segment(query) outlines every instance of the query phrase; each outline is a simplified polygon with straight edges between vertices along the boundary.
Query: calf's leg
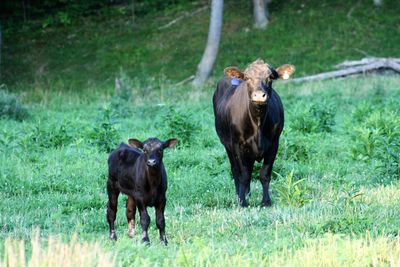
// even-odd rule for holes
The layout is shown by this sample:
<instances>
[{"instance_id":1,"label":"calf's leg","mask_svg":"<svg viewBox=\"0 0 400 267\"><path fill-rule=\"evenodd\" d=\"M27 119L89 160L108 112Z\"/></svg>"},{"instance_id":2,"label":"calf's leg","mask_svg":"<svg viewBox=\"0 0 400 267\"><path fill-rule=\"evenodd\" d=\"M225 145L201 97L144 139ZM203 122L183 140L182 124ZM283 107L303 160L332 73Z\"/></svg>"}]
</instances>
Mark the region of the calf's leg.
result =
<instances>
[{"instance_id":1,"label":"calf's leg","mask_svg":"<svg viewBox=\"0 0 400 267\"><path fill-rule=\"evenodd\" d=\"M150 241L148 235L148 229L150 222L150 217L145 206L140 205L139 208L140 217L140 221L142 229L142 241L146 243L149 243Z\"/></svg>"},{"instance_id":2,"label":"calf's leg","mask_svg":"<svg viewBox=\"0 0 400 267\"><path fill-rule=\"evenodd\" d=\"M128 223L128 237L131 238L134 236L135 224L136 205L134 198L132 196L128 196L128 198L126 204L126 216Z\"/></svg>"},{"instance_id":3,"label":"calf's leg","mask_svg":"<svg viewBox=\"0 0 400 267\"><path fill-rule=\"evenodd\" d=\"M156 207L155 212L156 210L156 223L158 230L159 228L160 239L166 246L168 243L165 232L165 220L164 213L166 202L167 201L163 201L160 205Z\"/></svg>"},{"instance_id":4,"label":"calf's leg","mask_svg":"<svg viewBox=\"0 0 400 267\"><path fill-rule=\"evenodd\" d=\"M114 223L116 218L117 209L118 197L120 192L117 186L114 182L109 179L107 183L108 204L107 205L107 221L109 225L109 238L112 240L117 240L117 235L116 235Z\"/></svg>"}]
</instances>

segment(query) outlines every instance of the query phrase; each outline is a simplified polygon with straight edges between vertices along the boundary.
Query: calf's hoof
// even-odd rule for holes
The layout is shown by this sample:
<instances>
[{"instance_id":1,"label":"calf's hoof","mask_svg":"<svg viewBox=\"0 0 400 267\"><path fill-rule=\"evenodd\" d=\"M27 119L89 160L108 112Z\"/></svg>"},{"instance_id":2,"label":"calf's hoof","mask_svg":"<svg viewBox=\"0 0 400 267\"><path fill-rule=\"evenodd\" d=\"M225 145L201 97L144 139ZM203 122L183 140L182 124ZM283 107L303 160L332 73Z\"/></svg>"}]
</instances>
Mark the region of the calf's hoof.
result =
<instances>
[{"instance_id":1,"label":"calf's hoof","mask_svg":"<svg viewBox=\"0 0 400 267\"><path fill-rule=\"evenodd\" d=\"M163 242L166 247L168 245L168 241L166 237L164 236L165 237L160 237L161 242Z\"/></svg>"},{"instance_id":2,"label":"calf's hoof","mask_svg":"<svg viewBox=\"0 0 400 267\"><path fill-rule=\"evenodd\" d=\"M115 241L117 240L117 236L115 232L116 231L111 231L109 237L110 240Z\"/></svg>"}]
</instances>

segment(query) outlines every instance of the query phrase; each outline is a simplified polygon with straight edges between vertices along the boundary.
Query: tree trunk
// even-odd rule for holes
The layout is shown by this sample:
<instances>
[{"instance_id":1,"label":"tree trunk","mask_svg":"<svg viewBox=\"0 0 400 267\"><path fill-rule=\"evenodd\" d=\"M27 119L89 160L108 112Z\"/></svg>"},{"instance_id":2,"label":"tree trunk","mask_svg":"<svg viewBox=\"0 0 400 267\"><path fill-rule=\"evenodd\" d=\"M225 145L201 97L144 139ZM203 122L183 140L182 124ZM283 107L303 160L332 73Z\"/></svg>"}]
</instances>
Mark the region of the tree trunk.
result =
<instances>
[{"instance_id":1,"label":"tree trunk","mask_svg":"<svg viewBox=\"0 0 400 267\"><path fill-rule=\"evenodd\" d=\"M264 29L267 27L268 21L267 1L265 0L253 0L253 4L254 22L254 27L257 29Z\"/></svg>"},{"instance_id":2,"label":"tree trunk","mask_svg":"<svg viewBox=\"0 0 400 267\"><path fill-rule=\"evenodd\" d=\"M217 57L220 39L222 26L223 10L223 0L212 0L211 7L211 13L209 29L207 44L204 53L200 62L197 68L197 72L193 81L193 85L197 87L201 86L205 82L212 72L214 63Z\"/></svg>"},{"instance_id":3,"label":"tree trunk","mask_svg":"<svg viewBox=\"0 0 400 267\"><path fill-rule=\"evenodd\" d=\"M379 7L382 6L382 0L374 0L373 3L374 1L374 5Z\"/></svg>"}]
</instances>

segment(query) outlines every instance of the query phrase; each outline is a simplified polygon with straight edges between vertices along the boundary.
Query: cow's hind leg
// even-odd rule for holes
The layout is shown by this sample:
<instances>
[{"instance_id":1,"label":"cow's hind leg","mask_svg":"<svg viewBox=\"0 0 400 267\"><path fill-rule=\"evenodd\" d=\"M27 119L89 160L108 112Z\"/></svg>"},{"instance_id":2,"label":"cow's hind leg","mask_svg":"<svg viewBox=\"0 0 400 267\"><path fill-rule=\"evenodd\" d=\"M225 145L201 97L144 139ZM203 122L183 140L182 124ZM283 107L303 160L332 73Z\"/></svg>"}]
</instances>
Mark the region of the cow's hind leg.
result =
<instances>
[{"instance_id":1,"label":"cow's hind leg","mask_svg":"<svg viewBox=\"0 0 400 267\"><path fill-rule=\"evenodd\" d=\"M117 236L115 230L115 225L114 225L116 217L117 209L118 197L120 192L115 182L113 182L110 178L107 183L108 204L107 205L107 221L109 225L109 238L112 240L117 240Z\"/></svg>"},{"instance_id":2,"label":"cow's hind leg","mask_svg":"<svg viewBox=\"0 0 400 267\"><path fill-rule=\"evenodd\" d=\"M260 172L260 179L263 189L263 196L262 198L261 205L265 207L270 206L272 205L271 199L269 193L269 184L270 184L273 165L275 160L278 148L278 142L275 142L271 147L271 149L265 154L267 155L264 159L263 166Z\"/></svg>"},{"instance_id":3,"label":"cow's hind leg","mask_svg":"<svg viewBox=\"0 0 400 267\"><path fill-rule=\"evenodd\" d=\"M131 238L134 236L135 224L136 205L134 198L132 196L128 196L128 198L126 204L126 216L128 223L128 237Z\"/></svg>"},{"instance_id":4,"label":"cow's hind leg","mask_svg":"<svg viewBox=\"0 0 400 267\"><path fill-rule=\"evenodd\" d=\"M160 239L166 246L168 243L165 232L165 221L164 212L166 203L164 200L160 205L155 208L156 212L156 223L158 230L159 228Z\"/></svg>"}]
</instances>

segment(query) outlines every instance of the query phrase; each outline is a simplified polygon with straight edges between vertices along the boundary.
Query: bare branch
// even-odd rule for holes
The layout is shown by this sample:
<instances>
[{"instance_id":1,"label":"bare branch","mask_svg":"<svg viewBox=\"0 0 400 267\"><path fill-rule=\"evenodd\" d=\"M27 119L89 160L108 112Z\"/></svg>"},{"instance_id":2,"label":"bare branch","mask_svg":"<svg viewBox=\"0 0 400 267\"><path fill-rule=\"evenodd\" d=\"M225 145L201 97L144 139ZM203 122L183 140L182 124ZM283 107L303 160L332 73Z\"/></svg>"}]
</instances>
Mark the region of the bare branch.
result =
<instances>
[{"instance_id":1,"label":"bare branch","mask_svg":"<svg viewBox=\"0 0 400 267\"><path fill-rule=\"evenodd\" d=\"M191 13L187 12L186 12L182 15L166 24L158 28L158 30L162 30L168 28L179 21L187 17L190 17L195 15L209 8L207 7L209 6L205 6L198 9Z\"/></svg>"}]
</instances>

